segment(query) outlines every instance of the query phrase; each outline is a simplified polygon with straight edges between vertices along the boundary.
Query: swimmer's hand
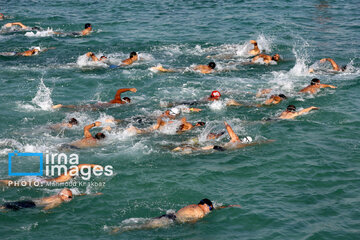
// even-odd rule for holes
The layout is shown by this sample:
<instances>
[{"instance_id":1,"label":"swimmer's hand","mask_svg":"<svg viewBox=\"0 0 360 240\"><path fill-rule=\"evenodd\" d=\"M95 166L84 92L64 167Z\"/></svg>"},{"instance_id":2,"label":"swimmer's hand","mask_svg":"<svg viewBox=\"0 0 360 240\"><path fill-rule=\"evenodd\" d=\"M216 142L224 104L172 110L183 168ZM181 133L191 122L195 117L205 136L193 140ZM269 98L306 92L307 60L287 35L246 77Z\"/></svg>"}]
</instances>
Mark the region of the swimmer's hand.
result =
<instances>
[{"instance_id":1,"label":"swimmer's hand","mask_svg":"<svg viewBox=\"0 0 360 240\"><path fill-rule=\"evenodd\" d=\"M250 40L251 45L252 44L255 44L258 43L254 40Z\"/></svg>"},{"instance_id":2,"label":"swimmer's hand","mask_svg":"<svg viewBox=\"0 0 360 240\"><path fill-rule=\"evenodd\" d=\"M135 88L131 88L130 91L135 93L136 91L137 93L137 89Z\"/></svg>"},{"instance_id":3,"label":"swimmer's hand","mask_svg":"<svg viewBox=\"0 0 360 240\"><path fill-rule=\"evenodd\" d=\"M333 89L338 88L336 86L330 85L328 86Z\"/></svg>"},{"instance_id":4,"label":"swimmer's hand","mask_svg":"<svg viewBox=\"0 0 360 240\"><path fill-rule=\"evenodd\" d=\"M101 126L101 122L100 121L96 121L94 124L96 125L94 126Z\"/></svg>"},{"instance_id":5,"label":"swimmer's hand","mask_svg":"<svg viewBox=\"0 0 360 240\"><path fill-rule=\"evenodd\" d=\"M60 104L58 104L53 106L52 105L52 109L57 109L62 107L64 105Z\"/></svg>"},{"instance_id":6,"label":"swimmer's hand","mask_svg":"<svg viewBox=\"0 0 360 240\"><path fill-rule=\"evenodd\" d=\"M223 206L215 207L215 209L221 209L233 207L237 208L241 208L241 205L234 204L236 205L231 205Z\"/></svg>"},{"instance_id":7,"label":"swimmer's hand","mask_svg":"<svg viewBox=\"0 0 360 240\"><path fill-rule=\"evenodd\" d=\"M202 111L202 109L196 108L189 108L189 111L194 112L198 112Z\"/></svg>"},{"instance_id":8,"label":"swimmer's hand","mask_svg":"<svg viewBox=\"0 0 360 240\"><path fill-rule=\"evenodd\" d=\"M310 107L311 110L319 110L319 108L314 106Z\"/></svg>"}]
</instances>

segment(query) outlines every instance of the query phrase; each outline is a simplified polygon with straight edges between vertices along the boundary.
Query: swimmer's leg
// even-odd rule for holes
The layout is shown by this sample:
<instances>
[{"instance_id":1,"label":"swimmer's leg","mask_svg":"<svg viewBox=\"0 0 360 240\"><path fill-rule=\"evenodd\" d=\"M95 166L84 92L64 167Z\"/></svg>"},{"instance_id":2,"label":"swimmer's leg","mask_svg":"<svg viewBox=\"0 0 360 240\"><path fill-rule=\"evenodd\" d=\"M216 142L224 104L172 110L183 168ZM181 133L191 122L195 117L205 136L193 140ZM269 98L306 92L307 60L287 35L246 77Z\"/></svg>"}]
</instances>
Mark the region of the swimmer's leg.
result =
<instances>
[{"instance_id":1,"label":"swimmer's leg","mask_svg":"<svg viewBox=\"0 0 360 240\"><path fill-rule=\"evenodd\" d=\"M77 107L78 106L72 105L66 105L59 104L52 106L53 109L64 108L72 108L73 109Z\"/></svg>"},{"instance_id":2,"label":"swimmer's leg","mask_svg":"<svg viewBox=\"0 0 360 240\"><path fill-rule=\"evenodd\" d=\"M241 140L239 138L232 129L230 125L226 122L224 120L224 123L226 127L226 129L231 139L231 142L237 142Z\"/></svg>"}]
</instances>

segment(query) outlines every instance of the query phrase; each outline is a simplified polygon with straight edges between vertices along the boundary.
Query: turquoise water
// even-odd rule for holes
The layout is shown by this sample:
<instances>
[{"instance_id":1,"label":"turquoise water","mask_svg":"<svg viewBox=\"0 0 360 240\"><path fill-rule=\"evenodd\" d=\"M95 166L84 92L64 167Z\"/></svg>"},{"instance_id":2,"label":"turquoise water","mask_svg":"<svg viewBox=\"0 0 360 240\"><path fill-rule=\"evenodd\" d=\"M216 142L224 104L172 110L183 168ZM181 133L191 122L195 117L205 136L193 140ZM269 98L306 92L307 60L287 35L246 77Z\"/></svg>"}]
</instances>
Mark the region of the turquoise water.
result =
<instances>
[{"instance_id":1,"label":"turquoise water","mask_svg":"<svg viewBox=\"0 0 360 240\"><path fill-rule=\"evenodd\" d=\"M8 153L17 150L21 152L59 152L58 146L82 138L82 127L97 120L103 121L110 117L127 120L108 134L106 141L101 147L77 151L81 163L94 163L113 166L115 175L111 177L93 177L92 182L106 182L105 186L74 187L73 191L90 193L103 192L101 196L82 196L48 212L36 211L24 211L0 213L0 231L2 239L116 239L358 239L360 218L359 109L360 71L359 67L360 23L358 1L303 1L97 1L30 2L26 1L0 2L0 10L11 19L2 20L0 24L19 21L26 25L41 27L47 31L29 33L21 32L1 32L0 37L0 52L23 51L35 46L57 48L33 57L0 57L0 179L9 178L7 170ZM255 93L262 88L273 88L275 93L283 93L290 98L276 106L260 108L226 107L224 102L203 105L200 113L184 114L191 122L206 121L208 126L177 136L174 129L146 135L133 135L124 130L131 125L143 128L154 123L157 115L165 110L164 103L200 99L219 89L224 98L250 104L263 102L266 98L256 99ZM216 205L241 204L242 209L232 208L215 211L196 223L175 225L160 229L127 231L113 236L110 232L113 227L137 226L146 220L197 202L204 197L211 199ZM257 141L272 139L276 142L225 152L197 152L189 154L174 153L170 150L193 137L200 136L202 147L211 143L203 140L205 135L211 131L222 131L226 119L240 137L250 136ZM133 99L131 104L95 111L51 110L51 104L83 104L110 101L118 88L136 87L139 92L123 94ZM58 192L62 187L43 188L1 188L1 202L44 197ZM163 74L150 71L150 67L157 66L186 68L198 64L207 64L210 60L206 56L233 54L229 59L215 59L218 72L206 76L187 69L181 73ZM270 54L279 53L284 60L275 65L241 65L248 60L246 54L251 39L257 40L261 49ZM88 51L109 56L113 65L128 57L131 50L139 53L140 61L129 67L112 69L85 61L83 55ZM261 121L278 116L289 103L301 108L316 106L320 109L290 121ZM296 94L316 76L324 83L335 85L337 89L324 89L314 96ZM52 36L51 30L69 32L80 31L87 22L92 23L94 31L89 37ZM331 56L340 65L349 65L345 72L336 74L325 70L329 65L319 64L318 59ZM46 126L65 121L76 116L81 126L60 132L52 131ZM219 145L229 141L228 135L214 142ZM314 74L307 73L310 67L323 69ZM134 116L145 119L143 123L138 123Z\"/></svg>"}]
</instances>

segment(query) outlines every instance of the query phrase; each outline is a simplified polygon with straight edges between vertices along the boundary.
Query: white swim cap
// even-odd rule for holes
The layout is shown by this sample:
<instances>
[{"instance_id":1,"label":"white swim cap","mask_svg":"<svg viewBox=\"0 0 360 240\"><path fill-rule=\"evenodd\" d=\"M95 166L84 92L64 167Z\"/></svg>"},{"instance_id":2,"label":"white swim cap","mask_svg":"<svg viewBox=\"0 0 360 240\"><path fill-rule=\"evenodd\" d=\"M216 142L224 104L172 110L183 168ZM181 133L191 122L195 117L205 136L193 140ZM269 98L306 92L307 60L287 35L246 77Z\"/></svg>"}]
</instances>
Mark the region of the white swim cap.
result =
<instances>
[{"instance_id":1,"label":"white swim cap","mask_svg":"<svg viewBox=\"0 0 360 240\"><path fill-rule=\"evenodd\" d=\"M180 110L177 108L172 108L170 111L170 115L174 116L180 114Z\"/></svg>"},{"instance_id":2,"label":"white swim cap","mask_svg":"<svg viewBox=\"0 0 360 240\"><path fill-rule=\"evenodd\" d=\"M243 143L250 143L254 140L249 136L246 137L241 140Z\"/></svg>"},{"instance_id":3,"label":"white swim cap","mask_svg":"<svg viewBox=\"0 0 360 240\"><path fill-rule=\"evenodd\" d=\"M35 47L33 48L39 51L41 51L41 48L39 47Z\"/></svg>"}]
</instances>

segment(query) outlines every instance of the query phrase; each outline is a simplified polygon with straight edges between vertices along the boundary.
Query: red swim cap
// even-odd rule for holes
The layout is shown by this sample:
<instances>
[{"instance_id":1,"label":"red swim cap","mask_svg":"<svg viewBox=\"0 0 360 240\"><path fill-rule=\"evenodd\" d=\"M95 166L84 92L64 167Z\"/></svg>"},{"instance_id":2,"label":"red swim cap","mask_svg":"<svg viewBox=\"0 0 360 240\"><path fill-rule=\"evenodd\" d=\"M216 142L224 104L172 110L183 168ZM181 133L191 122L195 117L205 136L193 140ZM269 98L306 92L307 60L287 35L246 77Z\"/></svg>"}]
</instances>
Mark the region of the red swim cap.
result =
<instances>
[{"instance_id":1,"label":"red swim cap","mask_svg":"<svg viewBox=\"0 0 360 240\"><path fill-rule=\"evenodd\" d=\"M216 90L212 92L211 95L212 98L217 98L221 97L221 95L219 91Z\"/></svg>"}]
</instances>

